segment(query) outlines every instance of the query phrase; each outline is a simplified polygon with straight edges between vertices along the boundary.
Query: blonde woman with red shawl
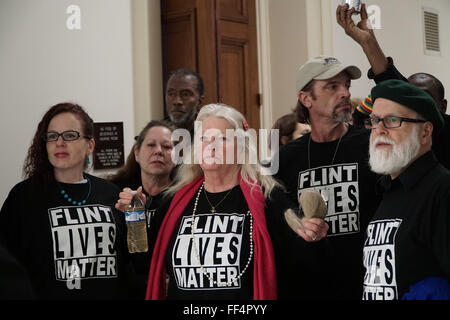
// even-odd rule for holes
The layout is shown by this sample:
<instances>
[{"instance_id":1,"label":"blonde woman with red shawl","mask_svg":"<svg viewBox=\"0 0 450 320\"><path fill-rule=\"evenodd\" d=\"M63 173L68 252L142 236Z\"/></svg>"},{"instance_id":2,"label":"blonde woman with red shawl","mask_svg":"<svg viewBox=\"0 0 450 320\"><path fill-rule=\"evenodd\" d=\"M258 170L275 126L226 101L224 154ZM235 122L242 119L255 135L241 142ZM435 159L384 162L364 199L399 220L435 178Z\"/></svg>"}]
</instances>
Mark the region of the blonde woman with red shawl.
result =
<instances>
[{"instance_id":1,"label":"blonde woman with red shawl","mask_svg":"<svg viewBox=\"0 0 450 320\"><path fill-rule=\"evenodd\" d=\"M161 225L154 246L149 276L146 299L181 299L185 300L198 299L242 299L269 300L277 298L277 260L276 248L282 247L284 235L292 232L285 222L283 212L288 205L277 182L270 176L262 174L263 169L256 160L256 144L247 125L245 118L235 109L222 104L212 104L203 107L199 112L196 123L193 151L184 158L185 163L179 169L173 185L167 192L175 195L163 210L167 211ZM323 220L313 219L305 223L308 235L318 241L326 235L327 225ZM166 276L169 280L167 285Z\"/></svg>"}]
</instances>

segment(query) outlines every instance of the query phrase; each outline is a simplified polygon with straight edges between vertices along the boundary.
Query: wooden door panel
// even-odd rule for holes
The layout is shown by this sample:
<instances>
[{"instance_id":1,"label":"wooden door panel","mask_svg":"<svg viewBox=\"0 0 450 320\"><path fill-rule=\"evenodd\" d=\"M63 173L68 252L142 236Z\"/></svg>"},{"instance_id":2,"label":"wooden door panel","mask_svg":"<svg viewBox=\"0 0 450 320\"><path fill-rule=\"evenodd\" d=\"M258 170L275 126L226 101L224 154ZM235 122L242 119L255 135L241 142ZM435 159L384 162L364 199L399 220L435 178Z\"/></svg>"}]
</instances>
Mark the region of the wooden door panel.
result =
<instances>
[{"instance_id":1,"label":"wooden door panel","mask_svg":"<svg viewBox=\"0 0 450 320\"><path fill-rule=\"evenodd\" d=\"M172 71L180 67L196 70L198 69L197 56L198 58L197 45L196 22L196 12L195 8L190 10L173 12L164 16L163 18L162 37L162 44L165 49L165 53L163 57L163 64L164 70L168 70ZM165 72L164 83L166 83L168 74Z\"/></svg>"},{"instance_id":2,"label":"wooden door panel","mask_svg":"<svg viewBox=\"0 0 450 320\"><path fill-rule=\"evenodd\" d=\"M257 129L260 127L260 112L258 100L259 89L258 82L257 44L256 29L256 15L255 0L218 0L219 18L217 29L218 49L219 96L221 101L231 105L243 113L249 122L250 127Z\"/></svg>"},{"instance_id":3,"label":"wooden door panel","mask_svg":"<svg viewBox=\"0 0 450 320\"><path fill-rule=\"evenodd\" d=\"M245 71L246 65L245 66L246 56L246 43L237 41L230 39L222 39L219 62L219 89L221 102L233 106L245 115L247 110L246 109L247 101L245 93L246 93L247 76Z\"/></svg>"},{"instance_id":4,"label":"wooden door panel","mask_svg":"<svg viewBox=\"0 0 450 320\"><path fill-rule=\"evenodd\" d=\"M248 23L248 5L247 0L219 0L220 10L220 19L224 20L228 20L235 21L243 23Z\"/></svg>"},{"instance_id":5,"label":"wooden door panel","mask_svg":"<svg viewBox=\"0 0 450 320\"><path fill-rule=\"evenodd\" d=\"M161 0L161 10L162 14L171 13L169 12L183 11L190 10L198 7L197 2L197 0Z\"/></svg>"}]
</instances>

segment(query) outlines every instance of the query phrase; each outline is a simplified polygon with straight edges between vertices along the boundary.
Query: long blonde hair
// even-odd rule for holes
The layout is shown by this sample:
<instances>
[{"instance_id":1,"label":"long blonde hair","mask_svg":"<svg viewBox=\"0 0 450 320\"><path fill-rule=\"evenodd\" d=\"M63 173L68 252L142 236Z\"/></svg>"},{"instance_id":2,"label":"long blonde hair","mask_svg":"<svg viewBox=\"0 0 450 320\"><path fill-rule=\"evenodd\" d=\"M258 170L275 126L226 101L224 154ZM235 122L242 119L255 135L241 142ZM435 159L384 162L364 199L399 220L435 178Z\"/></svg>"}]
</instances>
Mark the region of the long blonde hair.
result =
<instances>
[{"instance_id":1,"label":"long blonde hair","mask_svg":"<svg viewBox=\"0 0 450 320\"><path fill-rule=\"evenodd\" d=\"M253 187L255 187L259 184L262 188L264 192L264 196L268 198L273 188L280 185L269 175L263 175L263 168L257 158L257 146L251 138L247 126L246 118L237 110L225 104L210 104L201 108L196 120L195 140L202 133L197 130L199 124L205 119L212 116L225 119L232 126L239 141L244 141L245 160L243 164L239 164L241 176L244 181ZM189 153L185 156L191 161L183 163L178 169L172 186L166 192L172 194L174 193L203 174L202 169L199 164L195 162L196 152L192 146ZM250 155L255 156L257 161L250 163L249 159Z\"/></svg>"}]
</instances>

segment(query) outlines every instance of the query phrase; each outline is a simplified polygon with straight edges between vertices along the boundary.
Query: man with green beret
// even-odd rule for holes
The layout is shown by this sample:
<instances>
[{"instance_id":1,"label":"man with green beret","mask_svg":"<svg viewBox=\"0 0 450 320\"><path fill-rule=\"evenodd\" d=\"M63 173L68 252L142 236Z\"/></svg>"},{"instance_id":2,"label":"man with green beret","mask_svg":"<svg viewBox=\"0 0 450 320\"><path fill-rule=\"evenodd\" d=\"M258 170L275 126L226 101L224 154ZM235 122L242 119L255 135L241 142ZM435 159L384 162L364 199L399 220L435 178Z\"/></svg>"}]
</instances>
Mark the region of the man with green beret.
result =
<instances>
[{"instance_id":1,"label":"man with green beret","mask_svg":"<svg viewBox=\"0 0 450 320\"><path fill-rule=\"evenodd\" d=\"M398 79L412 84L426 91L434 100L444 120L444 127L439 133L433 135L433 140L432 149L438 161L450 170L450 149L449 145L450 137L450 115L446 113L447 107L447 101L445 98L445 89L441 81L433 75L423 72L415 73L407 78L402 75L395 65L392 57L386 57L378 42L373 29L370 25L369 18L365 4L362 4L360 14L361 20L356 24L353 18L354 9L349 9L349 5L341 5L337 7L336 14L338 24L342 27L347 35L360 45L372 68L368 72L368 78L373 80L377 83L391 79Z\"/></svg>"},{"instance_id":2,"label":"man with green beret","mask_svg":"<svg viewBox=\"0 0 450 320\"><path fill-rule=\"evenodd\" d=\"M450 278L450 172L437 161L431 149L433 132L440 130L443 126L442 116L431 96L421 89L401 80L388 80L380 83L372 89L373 109L369 122L372 128L369 153L370 157L369 163L374 172L385 175L379 182L377 190L383 193L383 199L368 226L363 249L365 272L363 300L389 300L400 299L408 294L414 284L436 278L445 280Z\"/></svg>"}]
</instances>

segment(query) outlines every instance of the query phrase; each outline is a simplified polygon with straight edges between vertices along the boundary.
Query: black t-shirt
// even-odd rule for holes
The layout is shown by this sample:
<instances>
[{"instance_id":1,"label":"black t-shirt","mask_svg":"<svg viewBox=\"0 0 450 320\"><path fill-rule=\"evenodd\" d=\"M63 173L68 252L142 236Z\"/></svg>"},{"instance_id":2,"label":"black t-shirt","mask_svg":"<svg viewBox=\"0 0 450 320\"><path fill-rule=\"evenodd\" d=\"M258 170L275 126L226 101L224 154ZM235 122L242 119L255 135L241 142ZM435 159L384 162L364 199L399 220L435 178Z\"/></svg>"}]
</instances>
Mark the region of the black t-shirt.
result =
<instances>
[{"instance_id":1,"label":"black t-shirt","mask_svg":"<svg viewBox=\"0 0 450 320\"><path fill-rule=\"evenodd\" d=\"M327 251L331 256L323 256L322 268L314 269L309 264L310 257L320 260L319 253L315 254L311 244L304 243L305 250L310 250L310 255L293 257L298 266L297 274L292 276L298 279L297 287L304 289L292 291L288 287L286 293L281 292L281 296L320 299L325 295L329 298L348 299L361 299L364 270L362 263L362 252L365 230L381 199L375 193L375 186L378 176L370 170L368 162L368 152L370 131L363 128L357 128L350 126L348 132L339 140L323 143L316 143L310 139L310 133L286 145L280 150L279 165L279 171L275 177L285 185L292 201L298 201L299 196L304 190L314 189L321 193L328 206L328 213L325 219L329 225L329 229L326 243L330 247ZM324 275L329 279L317 285L310 279L323 279ZM308 286L314 287L317 295L311 294L312 290ZM300 273L309 275L300 277Z\"/></svg>"},{"instance_id":2,"label":"black t-shirt","mask_svg":"<svg viewBox=\"0 0 450 320\"><path fill-rule=\"evenodd\" d=\"M53 182L46 186L32 184L30 180L26 180L16 185L9 194L1 210L0 217L0 237L7 248L23 266L28 274L37 298L72 299L100 299L125 298L130 293L125 283L127 274L126 265L126 247L123 215L114 208L118 195L118 189L111 183L90 175L86 175L91 182L91 192L84 205L79 206L69 203L61 193L61 188L75 200L85 199L88 193L88 183L70 184Z\"/></svg>"},{"instance_id":3,"label":"black t-shirt","mask_svg":"<svg viewBox=\"0 0 450 320\"><path fill-rule=\"evenodd\" d=\"M450 172L437 162L432 152L428 153L414 161L400 176L393 180L387 175L379 182L384 192L383 200L380 205L367 229L364 251L364 263L366 270L364 281L364 293L363 298L367 300L383 300L400 299L409 291L411 286L427 278L438 277L450 279L450 253L449 246L450 224L449 212L450 208ZM425 297L426 289L422 287L422 296ZM438 293L436 289L428 292Z\"/></svg>"},{"instance_id":4,"label":"black t-shirt","mask_svg":"<svg viewBox=\"0 0 450 320\"><path fill-rule=\"evenodd\" d=\"M134 279L134 291L136 292L135 297L138 299L144 299L147 286L149 272L154 242L159 231L159 224L155 227L153 222L157 213L162 216L157 218L158 222L162 221L166 212L164 211L157 211L163 204L170 200L164 196L164 190L157 195L151 196L143 188L143 192L146 196L147 200L145 205L147 222L147 236L149 245L147 252L129 254L136 275L136 279ZM143 183L133 178L129 180L116 181L115 184L122 190L127 187L133 190L137 190Z\"/></svg>"},{"instance_id":5,"label":"black t-shirt","mask_svg":"<svg viewBox=\"0 0 450 320\"><path fill-rule=\"evenodd\" d=\"M250 250L250 220L249 209L239 185L232 189L224 192L214 193L209 193L202 189L199 198L194 223L194 239L192 235L192 215L197 194L189 203L179 221L168 247L166 255L167 271L169 278L168 299L253 299L253 256L243 276L239 280L234 280L243 271L249 260ZM214 205L225 199L216 207L217 213L211 213L211 208L205 196L205 191L210 202ZM231 286L223 286L226 282L231 282ZM214 285L213 281L219 282ZM203 266L205 272L201 271Z\"/></svg>"},{"instance_id":6,"label":"black t-shirt","mask_svg":"<svg viewBox=\"0 0 450 320\"><path fill-rule=\"evenodd\" d=\"M304 270L319 270L330 254L326 239L319 242L305 245L304 241L287 224L284 217L284 213L287 208L294 208L298 205L291 201L288 196L282 189L275 187L272 191L269 198L266 198L265 213L267 228L271 238L275 256L278 293L278 298L296 298L300 295L307 299L313 297L324 297L321 283L329 282L327 275L322 274L317 278L313 278ZM253 299L253 258L241 281L241 290L233 289L181 290L175 281L172 259L174 252L179 254L180 250L174 246L183 239L189 243L192 238L189 224L185 229L180 229L182 225L181 220L175 230L166 255L167 271L170 276L168 299ZM211 250L204 251L203 255L210 255L207 259L214 262L214 255L220 251L222 255L215 258L219 263L218 258L225 264L229 260L223 260L223 253L230 248L229 258L235 257L235 252L240 253L240 271L247 264L249 248L249 219L245 215L243 236L234 233L224 234L220 233L216 235L219 240L215 239L214 235L194 233L196 243L200 243L201 238L203 248L206 249L206 241L216 241L218 250ZM236 186L223 202L217 208L217 212L222 213L218 218L217 222L222 222L230 228L230 221L238 221L248 210L248 205L239 186ZM211 209L203 194L200 195L196 215L202 215L197 226L202 229L201 223L205 223L209 220L209 226L212 220ZM152 223L155 230L160 228L163 219L170 205L170 201L166 201L158 210ZM190 222L195 201L195 195L182 216L183 221ZM215 194L208 192L208 198L213 205L217 204L225 195L227 191ZM190 256L191 262L196 260L196 254L189 246L183 253L187 261L187 251L191 250ZM198 273L191 273L191 283L193 286L198 279ZM150 240L152 249L156 241L157 232L153 232ZM182 275L189 269L185 268L177 272ZM228 224L225 224L227 214L234 217L228 219ZM229 270L233 270L234 266L225 265ZM225 242L233 245L224 246ZM181 236L179 231L183 231Z\"/></svg>"}]
</instances>

